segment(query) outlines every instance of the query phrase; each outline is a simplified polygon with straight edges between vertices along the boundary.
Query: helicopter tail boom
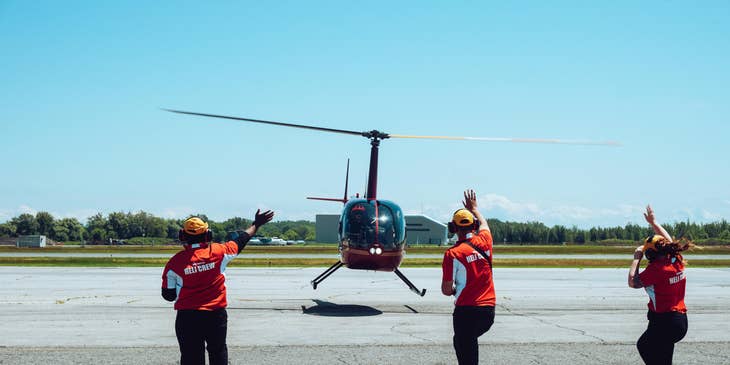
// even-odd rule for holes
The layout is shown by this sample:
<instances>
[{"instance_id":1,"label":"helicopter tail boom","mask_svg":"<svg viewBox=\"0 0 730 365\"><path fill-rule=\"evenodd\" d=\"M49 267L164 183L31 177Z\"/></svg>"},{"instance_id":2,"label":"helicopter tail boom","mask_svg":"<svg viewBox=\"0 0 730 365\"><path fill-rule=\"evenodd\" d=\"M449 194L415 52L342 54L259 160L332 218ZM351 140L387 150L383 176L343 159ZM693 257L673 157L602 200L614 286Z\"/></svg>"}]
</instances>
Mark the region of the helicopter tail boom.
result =
<instances>
[{"instance_id":1,"label":"helicopter tail boom","mask_svg":"<svg viewBox=\"0 0 730 365\"><path fill-rule=\"evenodd\" d=\"M333 201L337 202L346 203L347 201L347 199L337 198L332 198L314 197L307 197L307 199L314 200L329 201Z\"/></svg>"}]
</instances>

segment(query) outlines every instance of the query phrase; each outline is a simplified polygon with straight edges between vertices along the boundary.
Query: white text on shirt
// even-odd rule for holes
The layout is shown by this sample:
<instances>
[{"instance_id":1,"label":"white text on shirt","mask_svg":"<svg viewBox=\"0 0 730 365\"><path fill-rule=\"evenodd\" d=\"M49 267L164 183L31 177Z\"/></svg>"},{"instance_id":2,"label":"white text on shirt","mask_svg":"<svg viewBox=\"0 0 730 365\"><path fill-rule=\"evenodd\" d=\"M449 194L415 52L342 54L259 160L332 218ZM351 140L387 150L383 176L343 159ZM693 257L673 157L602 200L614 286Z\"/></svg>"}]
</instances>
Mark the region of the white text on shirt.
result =
<instances>
[{"instance_id":1,"label":"white text on shirt","mask_svg":"<svg viewBox=\"0 0 730 365\"><path fill-rule=\"evenodd\" d=\"M196 273L210 270L214 268L215 268L215 262L210 263L202 264L197 264L192 266L186 267L184 270L185 275L188 275Z\"/></svg>"},{"instance_id":2,"label":"white text on shirt","mask_svg":"<svg viewBox=\"0 0 730 365\"><path fill-rule=\"evenodd\" d=\"M669 284L675 284L685 279L685 275L683 271L678 273L674 276L669 278Z\"/></svg>"}]
</instances>

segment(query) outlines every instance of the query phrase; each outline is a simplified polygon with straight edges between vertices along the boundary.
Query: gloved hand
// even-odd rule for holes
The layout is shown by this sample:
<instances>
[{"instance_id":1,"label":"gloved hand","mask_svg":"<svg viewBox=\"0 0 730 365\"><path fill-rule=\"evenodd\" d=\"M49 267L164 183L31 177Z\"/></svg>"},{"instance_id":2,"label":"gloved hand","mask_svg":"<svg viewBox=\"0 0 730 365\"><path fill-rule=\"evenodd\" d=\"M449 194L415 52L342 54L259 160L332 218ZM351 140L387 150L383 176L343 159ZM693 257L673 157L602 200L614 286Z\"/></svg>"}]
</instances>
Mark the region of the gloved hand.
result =
<instances>
[{"instance_id":1,"label":"gloved hand","mask_svg":"<svg viewBox=\"0 0 730 365\"><path fill-rule=\"evenodd\" d=\"M261 214L260 209L257 209L254 220L253 225L257 228L267 223L273 219L274 213L273 211L269 210L266 211L262 213Z\"/></svg>"}]
</instances>

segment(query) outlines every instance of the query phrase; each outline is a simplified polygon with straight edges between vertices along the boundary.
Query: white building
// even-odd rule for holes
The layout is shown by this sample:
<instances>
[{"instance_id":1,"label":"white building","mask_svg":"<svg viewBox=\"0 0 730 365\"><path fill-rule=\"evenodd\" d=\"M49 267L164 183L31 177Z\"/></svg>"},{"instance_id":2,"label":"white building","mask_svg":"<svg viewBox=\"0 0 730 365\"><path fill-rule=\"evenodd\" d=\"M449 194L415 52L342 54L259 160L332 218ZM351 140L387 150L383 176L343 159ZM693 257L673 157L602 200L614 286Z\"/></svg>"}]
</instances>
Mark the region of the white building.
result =
<instances>
[{"instance_id":1,"label":"white building","mask_svg":"<svg viewBox=\"0 0 730 365\"><path fill-rule=\"evenodd\" d=\"M16 242L16 247L46 247L46 236L42 235L27 235L25 236L19 236Z\"/></svg>"}]
</instances>

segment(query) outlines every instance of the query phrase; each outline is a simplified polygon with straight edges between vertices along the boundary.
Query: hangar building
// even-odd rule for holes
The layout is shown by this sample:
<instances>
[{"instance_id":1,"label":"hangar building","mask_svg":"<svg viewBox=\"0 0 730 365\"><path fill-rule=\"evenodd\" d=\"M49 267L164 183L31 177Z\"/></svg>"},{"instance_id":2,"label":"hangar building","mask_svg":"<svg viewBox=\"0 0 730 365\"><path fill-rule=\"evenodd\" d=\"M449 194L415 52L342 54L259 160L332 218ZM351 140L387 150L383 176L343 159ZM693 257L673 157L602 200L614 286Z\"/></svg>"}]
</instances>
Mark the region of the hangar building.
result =
<instances>
[{"instance_id":1,"label":"hangar building","mask_svg":"<svg viewBox=\"0 0 730 365\"><path fill-rule=\"evenodd\" d=\"M18 237L16 243L16 247L46 247L46 236L42 235L24 235Z\"/></svg>"},{"instance_id":2,"label":"hangar building","mask_svg":"<svg viewBox=\"0 0 730 365\"><path fill-rule=\"evenodd\" d=\"M424 215L405 215L406 225L406 242L409 244L422 244L447 245L447 225ZM327 243L339 243L338 229L340 214L317 214L315 223L316 237L316 242Z\"/></svg>"}]
</instances>

